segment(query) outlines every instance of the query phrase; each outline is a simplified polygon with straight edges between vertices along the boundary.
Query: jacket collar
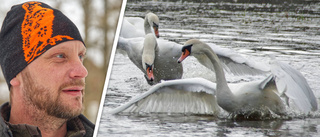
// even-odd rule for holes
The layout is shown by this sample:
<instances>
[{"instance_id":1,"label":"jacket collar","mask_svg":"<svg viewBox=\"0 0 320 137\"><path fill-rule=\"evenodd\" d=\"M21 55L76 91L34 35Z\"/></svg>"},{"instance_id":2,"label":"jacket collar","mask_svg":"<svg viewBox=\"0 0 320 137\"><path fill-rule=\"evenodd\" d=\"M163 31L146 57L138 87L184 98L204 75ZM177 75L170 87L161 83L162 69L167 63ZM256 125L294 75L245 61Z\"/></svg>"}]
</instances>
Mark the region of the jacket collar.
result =
<instances>
[{"instance_id":1,"label":"jacket collar","mask_svg":"<svg viewBox=\"0 0 320 137\"><path fill-rule=\"evenodd\" d=\"M11 124L9 123L11 107L8 102L6 103L4 103L0 108L0 127L4 127L3 128L4 131L0 131L1 132L6 132L11 136L21 135L25 135L27 133L31 136L41 136L41 133L38 127L32 125L22 124ZM67 137L73 137L84 136L86 133L84 126L79 117L76 117L67 121Z\"/></svg>"}]
</instances>

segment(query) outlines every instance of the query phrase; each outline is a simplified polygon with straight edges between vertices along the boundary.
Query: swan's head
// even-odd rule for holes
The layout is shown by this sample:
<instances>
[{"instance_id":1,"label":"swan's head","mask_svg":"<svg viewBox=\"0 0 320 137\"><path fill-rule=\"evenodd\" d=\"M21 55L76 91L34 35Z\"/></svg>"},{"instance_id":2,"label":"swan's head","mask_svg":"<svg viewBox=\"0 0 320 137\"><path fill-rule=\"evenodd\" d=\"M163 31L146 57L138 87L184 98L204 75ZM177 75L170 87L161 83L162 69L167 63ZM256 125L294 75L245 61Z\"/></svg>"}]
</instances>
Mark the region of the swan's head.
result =
<instances>
[{"instance_id":1,"label":"swan's head","mask_svg":"<svg viewBox=\"0 0 320 137\"><path fill-rule=\"evenodd\" d=\"M151 27L152 33L154 33L157 38L159 38L159 30L158 32L159 26L159 19L157 15L153 13L149 12L151 13L149 13L146 15L146 19L150 27Z\"/></svg>"},{"instance_id":2,"label":"swan's head","mask_svg":"<svg viewBox=\"0 0 320 137\"><path fill-rule=\"evenodd\" d=\"M144 67L146 71L147 75L147 79L150 81L153 81L154 79L153 71L154 65L152 64L150 65L146 63L143 65L146 67Z\"/></svg>"},{"instance_id":3,"label":"swan's head","mask_svg":"<svg viewBox=\"0 0 320 137\"><path fill-rule=\"evenodd\" d=\"M204 44L200 41L196 39L190 39L192 40L188 40L184 45L182 48L182 53L179 59L178 58L178 63L180 63L186 58L190 55L197 54L197 53L201 53L201 48L202 46L200 45Z\"/></svg>"}]
</instances>

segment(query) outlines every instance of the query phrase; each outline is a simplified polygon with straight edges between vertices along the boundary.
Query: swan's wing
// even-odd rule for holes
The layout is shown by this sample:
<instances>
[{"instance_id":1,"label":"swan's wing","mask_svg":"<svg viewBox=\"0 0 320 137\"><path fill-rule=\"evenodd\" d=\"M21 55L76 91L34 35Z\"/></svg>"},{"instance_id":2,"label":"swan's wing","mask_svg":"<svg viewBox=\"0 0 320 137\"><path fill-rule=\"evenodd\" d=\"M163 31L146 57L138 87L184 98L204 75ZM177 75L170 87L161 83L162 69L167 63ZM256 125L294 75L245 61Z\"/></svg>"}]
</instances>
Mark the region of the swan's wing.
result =
<instances>
[{"instance_id":1,"label":"swan's wing","mask_svg":"<svg viewBox=\"0 0 320 137\"><path fill-rule=\"evenodd\" d=\"M276 84L277 88L280 93L285 95L294 102L301 111L305 112L314 111L318 108L316 99L313 92L309 86L306 80L301 73L293 68L287 64L283 63L279 61L273 60L274 61L270 62L271 66L271 71L276 78Z\"/></svg>"},{"instance_id":2,"label":"swan's wing","mask_svg":"<svg viewBox=\"0 0 320 137\"><path fill-rule=\"evenodd\" d=\"M127 49L129 45L128 40L122 37L119 37L117 45L117 49L121 49L122 50L125 52L127 52L128 49Z\"/></svg>"},{"instance_id":3,"label":"swan's wing","mask_svg":"<svg viewBox=\"0 0 320 137\"><path fill-rule=\"evenodd\" d=\"M129 23L133 25L136 29L143 31L144 31L144 18L138 17L124 17L124 20L128 21Z\"/></svg>"},{"instance_id":4,"label":"swan's wing","mask_svg":"<svg viewBox=\"0 0 320 137\"><path fill-rule=\"evenodd\" d=\"M263 74L270 71L270 67L265 64L252 61L249 60L243 57L239 54L230 49L224 48L222 48L214 44L210 43L208 44L212 49L218 56L224 68L227 72L230 72L237 75L248 74L254 75L259 74ZM203 59L198 61L208 68L212 70L213 70L213 68L212 64L208 58L206 57L200 57Z\"/></svg>"},{"instance_id":5,"label":"swan's wing","mask_svg":"<svg viewBox=\"0 0 320 137\"><path fill-rule=\"evenodd\" d=\"M120 53L122 53L124 52L135 65L142 71L143 71L142 63L142 51L143 47L144 37L128 38L119 37L118 42L117 48Z\"/></svg>"},{"instance_id":6,"label":"swan's wing","mask_svg":"<svg viewBox=\"0 0 320 137\"><path fill-rule=\"evenodd\" d=\"M128 54L133 53L140 53L142 49L144 40L146 38L142 37L128 38L126 38L120 36L118 40L117 46L117 50L118 49L122 50Z\"/></svg>"},{"instance_id":7,"label":"swan's wing","mask_svg":"<svg viewBox=\"0 0 320 137\"><path fill-rule=\"evenodd\" d=\"M199 114L214 115L219 112L219 108L216 101L214 93L215 91L216 84L202 78L192 78L190 79L182 79L178 80L164 81L154 86L148 91L134 98L127 103L115 109L110 112L112 114L116 114L121 112L148 113L172 113L195 114Z\"/></svg>"},{"instance_id":8,"label":"swan's wing","mask_svg":"<svg viewBox=\"0 0 320 137\"><path fill-rule=\"evenodd\" d=\"M138 20L133 20L129 18L124 18L122 24L120 33L120 37L129 38L140 37L144 37L145 34L143 26L143 20L142 23L142 27L141 29L140 22L141 21L135 22L133 22Z\"/></svg>"},{"instance_id":9,"label":"swan's wing","mask_svg":"<svg viewBox=\"0 0 320 137\"><path fill-rule=\"evenodd\" d=\"M179 58L182 52L181 50L183 46L184 45L179 44L175 42L159 38L157 40L158 46L160 51L159 51L161 56L166 57L172 57L175 61L176 63Z\"/></svg>"}]
</instances>

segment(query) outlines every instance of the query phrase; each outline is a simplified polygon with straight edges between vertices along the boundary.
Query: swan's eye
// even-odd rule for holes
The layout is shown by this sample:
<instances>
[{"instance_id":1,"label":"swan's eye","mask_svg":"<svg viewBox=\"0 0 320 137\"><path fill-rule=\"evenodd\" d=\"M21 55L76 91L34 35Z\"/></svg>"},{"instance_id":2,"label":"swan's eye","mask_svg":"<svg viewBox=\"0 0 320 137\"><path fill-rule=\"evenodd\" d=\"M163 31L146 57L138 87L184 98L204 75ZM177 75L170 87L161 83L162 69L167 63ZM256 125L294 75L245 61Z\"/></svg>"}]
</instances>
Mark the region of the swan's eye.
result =
<instances>
[{"instance_id":1,"label":"swan's eye","mask_svg":"<svg viewBox=\"0 0 320 137\"><path fill-rule=\"evenodd\" d=\"M153 22L153 27L154 27L158 28L158 24L157 24Z\"/></svg>"},{"instance_id":2,"label":"swan's eye","mask_svg":"<svg viewBox=\"0 0 320 137\"><path fill-rule=\"evenodd\" d=\"M191 52L192 43L191 45L187 45L182 48L182 51L184 55L188 52L188 53L192 53Z\"/></svg>"},{"instance_id":3,"label":"swan's eye","mask_svg":"<svg viewBox=\"0 0 320 137\"><path fill-rule=\"evenodd\" d=\"M149 74L152 70L152 65L146 64L148 63L145 63L146 67L147 70L146 70Z\"/></svg>"}]
</instances>

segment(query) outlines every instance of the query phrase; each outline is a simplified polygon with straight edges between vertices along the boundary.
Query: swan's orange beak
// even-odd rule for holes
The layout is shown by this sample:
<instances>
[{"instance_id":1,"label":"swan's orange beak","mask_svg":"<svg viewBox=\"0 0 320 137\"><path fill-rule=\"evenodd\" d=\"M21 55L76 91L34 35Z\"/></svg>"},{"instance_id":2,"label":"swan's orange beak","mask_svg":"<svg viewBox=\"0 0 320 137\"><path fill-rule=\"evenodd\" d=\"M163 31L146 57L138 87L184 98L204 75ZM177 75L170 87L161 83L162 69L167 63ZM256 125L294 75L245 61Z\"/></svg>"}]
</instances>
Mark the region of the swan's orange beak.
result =
<instances>
[{"instance_id":1,"label":"swan's orange beak","mask_svg":"<svg viewBox=\"0 0 320 137\"><path fill-rule=\"evenodd\" d=\"M159 38L159 34L158 27L153 27L156 37Z\"/></svg>"},{"instance_id":2,"label":"swan's orange beak","mask_svg":"<svg viewBox=\"0 0 320 137\"><path fill-rule=\"evenodd\" d=\"M151 66L148 66L147 68L147 72L148 80L153 81L154 79L153 70Z\"/></svg>"},{"instance_id":3,"label":"swan's orange beak","mask_svg":"<svg viewBox=\"0 0 320 137\"><path fill-rule=\"evenodd\" d=\"M182 53L179 59L178 58L178 63L180 63L186 58L187 58L190 54L189 50L184 50L184 52L182 52Z\"/></svg>"}]
</instances>

